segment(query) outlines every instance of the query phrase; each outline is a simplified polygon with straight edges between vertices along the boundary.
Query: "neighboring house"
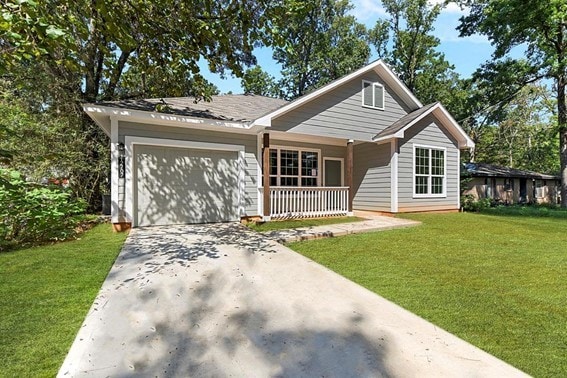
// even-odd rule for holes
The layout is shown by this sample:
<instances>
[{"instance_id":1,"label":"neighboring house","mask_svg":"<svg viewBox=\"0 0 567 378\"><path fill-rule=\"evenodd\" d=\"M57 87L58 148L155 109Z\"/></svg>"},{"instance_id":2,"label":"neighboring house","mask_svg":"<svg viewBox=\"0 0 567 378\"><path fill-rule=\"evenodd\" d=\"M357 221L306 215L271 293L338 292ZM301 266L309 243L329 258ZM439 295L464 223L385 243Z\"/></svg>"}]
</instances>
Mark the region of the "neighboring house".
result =
<instances>
[{"instance_id":1,"label":"neighboring house","mask_svg":"<svg viewBox=\"0 0 567 378\"><path fill-rule=\"evenodd\" d=\"M353 209L392 213L459 210L460 149L471 148L475 145L440 103L424 106L382 61L378 60L293 102L251 95L214 95L211 102L194 103L192 98L177 98L158 100L124 101L84 105L84 110L111 137L112 221L118 225L134 226L231 221L247 217L260 217L264 219L352 214Z\"/></svg>"},{"instance_id":2,"label":"neighboring house","mask_svg":"<svg viewBox=\"0 0 567 378\"><path fill-rule=\"evenodd\" d=\"M535 172L521 170L489 164L479 163L467 163L462 173L470 175L470 180L467 184L467 188L464 192L465 195L472 195L476 200L487 198L507 204L526 203L546 203L555 204L559 203L560 195L560 177L551 175L542 174Z\"/></svg>"}]
</instances>

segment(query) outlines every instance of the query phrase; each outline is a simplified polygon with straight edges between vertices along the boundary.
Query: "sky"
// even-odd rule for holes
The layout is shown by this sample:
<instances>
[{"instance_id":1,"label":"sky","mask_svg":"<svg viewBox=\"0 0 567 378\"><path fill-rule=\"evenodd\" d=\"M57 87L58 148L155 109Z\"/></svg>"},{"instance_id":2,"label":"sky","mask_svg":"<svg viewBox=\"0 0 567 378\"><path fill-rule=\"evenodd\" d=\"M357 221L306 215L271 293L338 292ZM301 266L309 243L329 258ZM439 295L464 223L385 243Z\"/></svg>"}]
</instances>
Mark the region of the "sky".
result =
<instances>
[{"instance_id":1,"label":"sky","mask_svg":"<svg viewBox=\"0 0 567 378\"><path fill-rule=\"evenodd\" d=\"M459 18L465 14L467 10L461 10L457 5L452 3L447 6L440 14L435 23L434 35L440 39L439 51L445 54L447 61L455 66L455 70L463 77L468 77L483 63L490 59L493 49L486 37L477 35L460 39L456 28L459 24ZM383 19L388 17L382 6L381 2L376 0L350 0L354 7L351 12L358 20L369 28L373 27L378 19ZM201 61L200 65L203 76L216 85L222 93L242 93L241 79L229 76L223 79L219 75L208 72L206 61ZM272 58L272 51L268 47L255 50L258 63L263 69L276 78L280 77L280 67ZM442 3L444 0L428 0L432 3ZM371 56L370 61L377 59L377 56Z\"/></svg>"}]
</instances>

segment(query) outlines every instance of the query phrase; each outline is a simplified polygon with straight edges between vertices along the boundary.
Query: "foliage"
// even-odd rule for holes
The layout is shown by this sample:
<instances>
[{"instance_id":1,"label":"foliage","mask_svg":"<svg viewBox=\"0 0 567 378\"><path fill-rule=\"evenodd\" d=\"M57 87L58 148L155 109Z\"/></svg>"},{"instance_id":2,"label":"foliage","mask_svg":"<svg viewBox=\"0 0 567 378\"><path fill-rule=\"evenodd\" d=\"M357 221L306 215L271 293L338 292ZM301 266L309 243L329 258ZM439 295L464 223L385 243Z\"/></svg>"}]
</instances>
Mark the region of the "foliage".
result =
<instances>
[{"instance_id":1,"label":"foliage","mask_svg":"<svg viewBox=\"0 0 567 378\"><path fill-rule=\"evenodd\" d=\"M126 234L113 232L110 226L106 224L97 226L83 234L79 240L63 242L4 253L0 255L0 377L55 377L91 305L123 244Z\"/></svg>"},{"instance_id":2,"label":"foliage","mask_svg":"<svg viewBox=\"0 0 567 378\"><path fill-rule=\"evenodd\" d=\"M0 249L20 245L35 244L49 241L62 240L75 236L75 228L81 219L76 216L84 213L86 205L83 200L74 200L69 192L59 187L53 186L48 187L26 182L23 176L18 172L13 170L0 168Z\"/></svg>"},{"instance_id":3,"label":"foliage","mask_svg":"<svg viewBox=\"0 0 567 378\"><path fill-rule=\"evenodd\" d=\"M272 57L282 66L282 78L279 82L279 86L287 99L294 99L301 96L314 89L318 88L359 68L367 63L370 53L366 40L367 31L365 26L357 22L354 16L348 14L352 7L347 0L317 0L308 2L301 2L296 12L289 15L282 26L281 33L282 38L287 42L284 47L276 46Z\"/></svg>"},{"instance_id":4,"label":"foliage","mask_svg":"<svg viewBox=\"0 0 567 378\"><path fill-rule=\"evenodd\" d=\"M475 199L474 195L461 195L461 209L466 212L480 212L486 209L491 207L492 205L491 199L487 198L479 199Z\"/></svg>"},{"instance_id":5,"label":"foliage","mask_svg":"<svg viewBox=\"0 0 567 378\"><path fill-rule=\"evenodd\" d=\"M567 209L559 208L557 205L545 204L534 204L530 205L499 206L482 209L482 213L490 215L507 216L538 217L567 219Z\"/></svg>"},{"instance_id":6,"label":"foliage","mask_svg":"<svg viewBox=\"0 0 567 378\"><path fill-rule=\"evenodd\" d=\"M476 153L475 160L525 170L556 174L560 170L558 157L559 147L559 142L556 137L557 129L553 121L553 108L555 104L548 91L544 86L531 84L518 91L514 98L499 107L498 122L493 125L485 125L482 133L477 139Z\"/></svg>"},{"instance_id":7,"label":"foliage","mask_svg":"<svg viewBox=\"0 0 567 378\"><path fill-rule=\"evenodd\" d=\"M212 72L242 75L244 68L256 62L252 53L253 47L269 44L282 44L278 26L288 12L294 12L294 1L290 2L286 9L281 1L249 0L236 2L227 0L211 1L135 0L123 2L113 2L77 0L72 2L19 0L2 2L0 8L0 71L26 102L26 112L43 113L67 125L64 133L79 136L73 146L82 159L71 171L75 193L88 200L92 211L100 206L100 195L108 175L108 138L82 111L82 103L151 96L192 95L198 100L209 99L217 90L199 75L198 61L204 58Z\"/></svg>"},{"instance_id":8,"label":"foliage","mask_svg":"<svg viewBox=\"0 0 567 378\"><path fill-rule=\"evenodd\" d=\"M567 220L541 217L497 217L480 214L454 213L450 214L416 214L403 217L424 222L420 227L316 240L290 244L293 249L355 282L398 304L450 332L534 376L545 377L558 377L567 375L567 361L565 357L567 310L563 293L567 292L567 256L565 252L565 231Z\"/></svg>"},{"instance_id":9,"label":"foliage","mask_svg":"<svg viewBox=\"0 0 567 378\"><path fill-rule=\"evenodd\" d=\"M383 0L383 5L390 18L386 20L378 20L375 26L369 33L369 39L376 49L378 55L388 63L408 88L425 104L440 101L448 105L451 101L459 79L452 65L446 60L444 55L436 50L440 43L439 39L431 34L434 29L433 25L442 8L441 4L432 5L426 0Z\"/></svg>"},{"instance_id":10,"label":"foliage","mask_svg":"<svg viewBox=\"0 0 567 378\"><path fill-rule=\"evenodd\" d=\"M563 207L567 207L567 108L566 97L567 75L567 7L564 0L539 1L535 0L461 0L459 3L470 6L470 13L462 17L459 29L461 36L468 36L477 33L486 35L495 48L493 65L496 76L506 79L513 75L526 83L541 78L547 78L554 81L560 149L560 157L562 178L561 193ZM525 65L528 69L515 72L508 67L518 65L516 60L508 58L510 51L516 47L525 48ZM499 64L503 61L509 64Z\"/></svg>"},{"instance_id":11,"label":"foliage","mask_svg":"<svg viewBox=\"0 0 567 378\"><path fill-rule=\"evenodd\" d=\"M241 81L241 85L245 94L251 94L263 96L279 98L283 97L283 94L280 89L274 78L266 72L259 66L255 66L255 67L248 69L244 74Z\"/></svg>"}]
</instances>

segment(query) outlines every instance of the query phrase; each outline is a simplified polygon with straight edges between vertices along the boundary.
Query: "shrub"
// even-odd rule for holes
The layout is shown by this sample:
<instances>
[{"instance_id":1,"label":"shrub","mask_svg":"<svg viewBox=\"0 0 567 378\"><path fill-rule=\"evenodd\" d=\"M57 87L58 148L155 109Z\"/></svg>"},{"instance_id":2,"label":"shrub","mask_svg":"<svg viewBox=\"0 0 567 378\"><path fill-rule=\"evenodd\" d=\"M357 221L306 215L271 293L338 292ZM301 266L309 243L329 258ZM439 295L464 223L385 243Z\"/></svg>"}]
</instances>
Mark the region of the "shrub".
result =
<instances>
[{"instance_id":1,"label":"shrub","mask_svg":"<svg viewBox=\"0 0 567 378\"><path fill-rule=\"evenodd\" d=\"M86 203L81 200L74 199L69 191L56 186L44 186L32 183L26 182L23 176L18 171L0 168L0 250L20 246L67 239L76 235L75 229L80 222L86 208Z\"/></svg>"},{"instance_id":2,"label":"shrub","mask_svg":"<svg viewBox=\"0 0 567 378\"><path fill-rule=\"evenodd\" d=\"M481 199L476 200L473 195L465 195L461 197L461 207L463 211L470 212L479 212L491 207L492 205L491 200L487 198Z\"/></svg>"}]
</instances>

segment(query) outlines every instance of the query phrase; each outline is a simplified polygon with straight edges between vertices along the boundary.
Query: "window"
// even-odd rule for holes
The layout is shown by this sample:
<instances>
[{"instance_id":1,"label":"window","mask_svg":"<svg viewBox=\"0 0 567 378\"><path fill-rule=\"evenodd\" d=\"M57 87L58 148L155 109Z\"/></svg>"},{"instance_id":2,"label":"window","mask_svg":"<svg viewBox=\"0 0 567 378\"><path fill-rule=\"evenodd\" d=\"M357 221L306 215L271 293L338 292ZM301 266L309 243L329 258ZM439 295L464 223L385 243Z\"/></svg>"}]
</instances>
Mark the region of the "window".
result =
<instances>
[{"instance_id":1,"label":"window","mask_svg":"<svg viewBox=\"0 0 567 378\"><path fill-rule=\"evenodd\" d=\"M414 196L419 197L440 197L445 196L446 173L445 164L445 149L432 148L428 147L414 146Z\"/></svg>"},{"instance_id":2,"label":"window","mask_svg":"<svg viewBox=\"0 0 567 378\"><path fill-rule=\"evenodd\" d=\"M375 83L368 81L362 81L362 106L367 107L374 108L382 110L384 109L384 87L379 83Z\"/></svg>"},{"instance_id":3,"label":"window","mask_svg":"<svg viewBox=\"0 0 567 378\"><path fill-rule=\"evenodd\" d=\"M275 186L314 187L319 185L319 151L296 149L284 147L270 148L270 185Z\"/></svg>"}]
</instances>

